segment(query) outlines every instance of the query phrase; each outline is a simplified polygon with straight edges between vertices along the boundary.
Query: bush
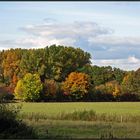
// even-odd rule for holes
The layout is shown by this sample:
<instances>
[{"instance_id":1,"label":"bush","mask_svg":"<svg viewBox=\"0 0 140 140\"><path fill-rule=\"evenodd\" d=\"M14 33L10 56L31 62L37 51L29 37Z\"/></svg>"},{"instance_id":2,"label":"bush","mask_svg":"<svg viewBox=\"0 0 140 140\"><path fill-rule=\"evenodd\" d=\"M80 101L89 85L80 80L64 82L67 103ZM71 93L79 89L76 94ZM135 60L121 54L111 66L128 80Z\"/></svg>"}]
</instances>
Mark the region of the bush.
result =
<instances>
[{"instance_id":1,"label":"bush","mask_svg":"<svg viewBox=\"0 0 140 140\"><path fill-rule=\"evenodd\" d=\"M14 95L9 93L0 93L0 101L9 101L14 99Z\"/></svg>"},{"instance_id":2,"label":"bush","mask_svg":"<svg viewBox=\"0 0 140 140\"><path fill-rule=\"evenodd\" d=\"M114 94L104 93L100 92L102 91L96 90L92 92L89 92L89 94L87 98L88 101L115 101L116 100L113 95Z\"/></svg>"},{"instance_id":3,"label":"bush","mask_svg":"<svg viewBox=\"0 0 140 140\"><path fill-rule=\"evenodd\" d=\"M114 101L115 100L113 95L111 94L102 94L101 97L101 101Z\"/></svg>"},{"instance_id":4,"label":"bush","mask_svg":"<svg viewBox=\"0 0 140 140\"><path fill-rule=\"evenodd\" d=\"M9 104L1 103L0 106L0 139L3 138L3 139L8 138L37 138L37 136L34 131L33 128L32 128L28 126L20 120L18 118L18 114L20 110L21 107L19 106L17 106Z\"/></svg>"},{"instance_id":5,"label":"bush","mask_svg":"<svg viewBox=\"0 0 140 140\"><path fill-rule=\"evenodd\" d=\"M136 94L134 94L130 93L132 94L128 93L124 93L126 94L122 94L120 97L120 101L139 101L139 96Z\"/></svg>"}]
</instances>

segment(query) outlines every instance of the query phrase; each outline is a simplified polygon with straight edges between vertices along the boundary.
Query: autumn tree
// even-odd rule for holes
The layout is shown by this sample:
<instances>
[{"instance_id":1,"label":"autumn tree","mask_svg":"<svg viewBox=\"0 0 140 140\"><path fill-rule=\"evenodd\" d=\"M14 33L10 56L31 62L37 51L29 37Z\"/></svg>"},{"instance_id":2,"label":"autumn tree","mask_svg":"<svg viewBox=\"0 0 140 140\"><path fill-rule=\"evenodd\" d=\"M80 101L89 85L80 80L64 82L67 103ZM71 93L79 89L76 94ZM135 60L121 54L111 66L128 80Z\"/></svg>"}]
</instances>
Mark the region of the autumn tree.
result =
<instances>
[{"instance_id":1,"label":"autumn tree","mask_svg":"<svg viewBox=\"0 0 140 140\"><path fill-rule=\"evenodd\" d=\"M14 94L16 99L20 100L24 100L24 93L23 93L25 89L24 88L23 80L19 80L14 90Z\"/></svg>"},{"instance_id":2,"label":"autumn tree","mask_svg":"<svg viewBox=\"0 0 140 140\"><path fill-rule=\"evenodd\" d=\"M90 87L90 80L88 75L84 73L83 73L74 72L70 73L63 84L64 95L65 94L70 95L70 96L75 98L76 99L80 99L86 95L87 93L88 95L88 91Z\"/></svg>"},{"instance_id":3,"label":"autumn tree","mask_svg":"<svg viewBox=\"0 0 140 140\"><path fill-rule=\"evenodd\" d=\"M47 100L56 100L57 96L59 93L61 89L60 88L60 83L59 83L54 80L48 79L47 78L43 84L43 94L44 92L43 96L44 94L44 99Z\"/></svg>"},{"instance_id":4,"label":"autumn tree","mask_svg":"<svg viewBox=\"0 0 140 140\"><path fill-rule=\"evenodd\" d=\"M43 90L45 97L49 97L57 99L59 96L63 95L62 92L58 95L57 89L59 91L61 86L59 85L63 85L64 94L74 98L79 99L90 93L90 95L95 91L97 91L96 88L103 93L107 93L111 95L115 98L122 93L132 93L140 95L140 87L139 89L140 81L140 69L130 72L124 71L118 68L113 68L110 66L104 66L100 67L91 65L91 60L90 62L91 57L90 53L86 52L79 48L77 48L59 45L51 45L44 48L36 49L12 49L0 51L0 82L6 84L7 88L10 89L10 93L13 93L13 89L16 87L15 91L18 91L20 94L15 97L24 98L22 90L25 86L23 84L24 79L25 75L29 73L33 75L35 74L38 75L44 90ZM90 98L90 96L85 96L87 97L82 99ZM84 77L81 73L88 76ZM87 84L83 82L81 81L87 81ZM91 88L89 90L88 84ZM74 79L75 76L78 79ZM56 88L59 87L59 90ZM76 72L73 74L71 73Z\"/></svg>"},{"instance_id":5,"label":"autumn tree","mask_svg":"<svg viewBox=\"0 0 140 140\"><path fill-rule=\"evenodd\" d=\"M121 90L120 86L117 81L113 80L115 81L111 81L106 83L105 84L107 91L108 94L111 94L115 97L119 96L121 92Z\"/></svg>"},{"instance_id":6,"label":"autumn tree","mask_svg":"<svg viewBox=\"0 0 140 140\"><path fill-rule=\"evenodd\" d=\"M77 69L82 67L87 64L89 64L91 63L90 60L91 57L89 53L85 52L79 48L68 47L64 46L59 46L53 45L49 47L46 47L45 49L47 57L46 60L47 68L46 72L47 76L46 78L53 79L57 81L62 82L68 75L69 74L74 71L77 71Z\"/></svg>"},{"instance_id":7,"label":"autumn tree","mask_svg":"<svg viewBox=\"0 0 140 140\"><path fill-rule=\"evenodd\" d=\"M138 70L130 72L124 77L122 84L122 92L125 93L134 94L138 95L138 96L140 100L140 69L138 69Z\"/></svg>"},{"instance_id":8,"label":"autumn tree","mask_svg":"<svg viewBox=\"0 0 140 140\"><path fill-rule=\"evenodd\" d=\"M3 57L4 51L1 51L0 54L0 82L4 82L4 76L2 62L3 64Z\"/></svg>"},{"instance_id":9,"label":"autumn tree","mask_svg":"<svg viewBox=\"0 0 140 140\"><path fill-rule=\"evenodd\" d=\"M110 98L111 96L115 99L118 99L121 93L121 88L118 82L114 80L112 81L111 81L101 85L95 87L96 92L98 92L102 94L103 96L102 95L102 99L104 95L105 96L108 95L106 94L111 95Z\"/></svg>"},{"instance_id":10,"label":"autumn tree","mask_svg":"<svg viewBox=\"0 0 140 140\"><path fill-rule=\"evenodd\" d=\"M40 98L41 94L40 94L43 89L43 88L40 78L38 74L33 74L30 73L26 74L22 80L19 80L15 89L15 96L17 99L21 99L25 101L38 101Z\"/></svg>"},{"instance_id":11,"label":"autumn tree","mask_svg":"<svg viewBox=\"0 0 140 140\"><path fill-rule=\"evenodd\" d=\"M5 82L9 85L15 86L15 85L17 81L14 79L18 79L18 76L20 72L19 63L20 65L21 55L21 51L22 53L21 49L11 49L9 50L4 52L3 56L3 60L2 65L4 78Z\"/></svg>"},{"instance_id":12,"label":"autumn tree","mask_svg":"<svg viewBox=\"0 0 140 140\"><path fill-rule=\"evenodd\" d=\"M122 87L122 92L125 93L136 93L137 91L136 87L135 86L135 80L134 76L135 78L135 73L133 72L129 72L123 79L121 87Z\"/></svg>"}]
</instances>

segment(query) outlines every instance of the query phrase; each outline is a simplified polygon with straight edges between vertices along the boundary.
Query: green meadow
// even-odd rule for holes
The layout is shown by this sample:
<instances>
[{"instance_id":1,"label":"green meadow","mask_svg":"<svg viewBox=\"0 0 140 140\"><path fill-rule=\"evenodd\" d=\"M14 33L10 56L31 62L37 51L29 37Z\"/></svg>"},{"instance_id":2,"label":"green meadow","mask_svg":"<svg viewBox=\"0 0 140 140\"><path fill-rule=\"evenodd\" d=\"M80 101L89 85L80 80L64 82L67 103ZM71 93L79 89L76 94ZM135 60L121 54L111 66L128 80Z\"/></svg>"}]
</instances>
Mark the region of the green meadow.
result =
<instances>
[{"instance_id":1,"label":"green meadow","mask_svg":"<svg viewBox=\"0 0 140 140\"><path fill-rule=\"evenodd\" d=\"M131 114L132 115L140 115L140 102L68 102L64 103L64 102L62 103L20 103L18 104L22 104L22 112L27 113L32 113L30 112L39 113L44 113L48 115L52 115L53 116L61 112L69 112L85 110L93 110L97 112L95 113L104 113L113 114L115 113L121 115Z\"/></svg>"},{"instance_id":2,"label":"green meadow","mask_svg":"<svg viewBox=\"0 0 140 140\"><path fill-rule=\"evenodd\" d=\"M57 139L74 138L78 139L79 138L135 138L140 138L140 102L70 102L62 103L16 103L18 104L22 104L21 117L27 124L33 126L38 134L40 138Z\"/></svg>"}]
</instances>

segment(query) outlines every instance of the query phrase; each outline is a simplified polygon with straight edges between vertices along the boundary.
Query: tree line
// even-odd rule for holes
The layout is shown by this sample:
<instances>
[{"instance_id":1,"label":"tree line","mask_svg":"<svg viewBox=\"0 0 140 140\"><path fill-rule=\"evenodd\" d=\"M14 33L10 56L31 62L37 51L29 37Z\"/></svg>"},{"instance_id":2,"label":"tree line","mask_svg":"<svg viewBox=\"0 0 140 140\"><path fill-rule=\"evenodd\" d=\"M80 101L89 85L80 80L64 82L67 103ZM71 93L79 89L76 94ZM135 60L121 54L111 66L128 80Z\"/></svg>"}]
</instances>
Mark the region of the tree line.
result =
<instances>
[{"instance_id":1,"label":"tree line","mask_svg":"<svg viewBox=\"0 0 140 140\"><path fill-rule=\"evenodd\" d=\"M140 100L140 69L133 71L125 71L118 68L113 68L110 66L105 66L101 67L97 66L93 66L91 62L91 57L90 53L86 52L79 48L72 47L51 45L44 48L38 49L23 49L19 48L0 51L0 98L3 99L14 99L26 101L136 101ZM6 94L2 94L4 87L4 89L8 88L9 89Z\"/></svg>"}]
</instances>

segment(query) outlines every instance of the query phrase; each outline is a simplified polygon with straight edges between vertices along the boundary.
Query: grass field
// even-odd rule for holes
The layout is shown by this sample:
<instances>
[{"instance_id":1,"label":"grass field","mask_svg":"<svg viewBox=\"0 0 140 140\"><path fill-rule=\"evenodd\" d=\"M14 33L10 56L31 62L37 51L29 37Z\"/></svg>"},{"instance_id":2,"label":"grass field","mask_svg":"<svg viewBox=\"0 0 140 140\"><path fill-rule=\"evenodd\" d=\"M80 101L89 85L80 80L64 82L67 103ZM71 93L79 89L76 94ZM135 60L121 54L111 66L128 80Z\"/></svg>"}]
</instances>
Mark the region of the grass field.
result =
<instances>
[{"instance_id":1,"label":"grass field","mask_svg":"<svg viewBox=\"0 0 140 140\"><path fill-rule=\"evenodd\" d=\"M117 114L122 115L130 114L133 115L140 115L140 102L93 102L95 103L87 102L74 102L76 103L70 102L72 103L22 103L23 107L22 108L22 112L27 113L33 112L38 113L45 113L45 114L53 116L61 112L69 112L85 110L93 110L97 113Z\"/></svg>"},{"instance_id":2,"label":"grass field","mask_svg":"<svg viewBox=\"0 0 140 140\"><path fill-rule=\"evenodd\" d=\"M39 113L39 114L43 113L44 115L49 116L49 119L43 119L41 118L36 120L32 119L24 118L24 122L25 121L30 125L34 127L39 135L40 138L53 138L62 139L63 137L72 138L96 138L107 137L128 138L140 138L140 102L98 102L94 103L88 102L75 102L73 103L22 103L22 109L21 113L26 114L34 113L33 116L34 116ZM135 120L125 123L127 122L121 121L117 122L113 121L112 122L106 121L101 121L97 119L96 121L86 121L80 120L81 116L80 115L79 120L62 120L56 119L57 115L61 113L71 113L75 111L79 112L84 110L90 111L92 110L96 112L97 114L101 114L106 113L104 114L112 116L111 115L115 114L115 116L137 116L137 118L132 118ZM138 122L135 122L136 119L138 119Z\"/></svg>"}]
</instances>

